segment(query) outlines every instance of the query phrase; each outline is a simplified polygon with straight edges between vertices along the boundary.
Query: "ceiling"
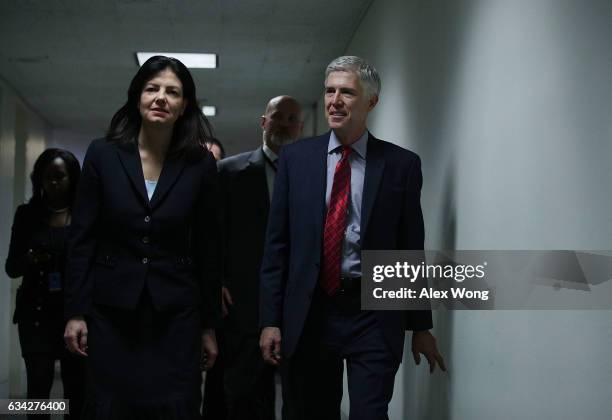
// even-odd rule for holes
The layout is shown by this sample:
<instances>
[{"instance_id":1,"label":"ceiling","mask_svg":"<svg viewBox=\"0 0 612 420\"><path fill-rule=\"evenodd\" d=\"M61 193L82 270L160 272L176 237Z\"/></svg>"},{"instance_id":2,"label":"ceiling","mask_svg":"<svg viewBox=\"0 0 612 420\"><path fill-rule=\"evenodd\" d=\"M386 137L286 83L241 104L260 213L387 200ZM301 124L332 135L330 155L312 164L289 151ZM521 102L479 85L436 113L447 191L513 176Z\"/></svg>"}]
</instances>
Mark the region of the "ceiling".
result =
<instances>
[{"instance_id":1,"label":"ceiling","mask_svg":"<svg viewBox=\"0 0 612 420\"><path fill-rule=\"evenodd\" d=\"M210 118L216 133L230 152L245 150L259 143L261 137L258 120L269 98L281 94L296 96L307 109L320 98L322 91L322 73L330 60L343 53L372 0L84 0L0 0L0 76L38 113L54 128L97 134L103 133L115 111L125 102L127 87L137 68L135 51L213 52L218 54L219 67L215 69L192 69L199 99L205 104L217 106L217 117Z\"/></svg>"}]
</instances>

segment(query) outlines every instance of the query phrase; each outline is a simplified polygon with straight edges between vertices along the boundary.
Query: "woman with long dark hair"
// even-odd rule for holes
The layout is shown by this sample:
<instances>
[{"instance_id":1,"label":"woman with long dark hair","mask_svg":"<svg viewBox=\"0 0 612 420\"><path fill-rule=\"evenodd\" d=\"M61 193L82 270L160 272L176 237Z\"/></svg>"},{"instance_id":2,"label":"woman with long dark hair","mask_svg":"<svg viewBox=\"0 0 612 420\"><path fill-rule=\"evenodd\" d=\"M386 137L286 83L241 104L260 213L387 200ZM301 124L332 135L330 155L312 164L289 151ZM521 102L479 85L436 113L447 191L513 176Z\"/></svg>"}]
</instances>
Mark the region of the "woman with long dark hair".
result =
<instances>
[{"instance_id":1,"label":"woman with long dark hair","mask_svg":"<svg viewBox=\"0 0 612 420\"><path fill-rule=\"evenodd\" d=\"M60 360L64 397L70 399L71 419L77 419L82 404L85 373L84 362L66 351L62 338L64 327L63 308L67 239L76 187L81 171L79 163L72 153L62 149L52 148L44 151L37 159L31 176L33 195L27 204L18 207L15 215L8 255L5 268L10 278L24 277L17 293L16 307L13 322L17 323L22 354L26 365L27 387L27 398L48 399L53 382L55 361ZM46 417L35 415L37 419Z\"/></svg>"},{"instance_id":2,"label":"woman with long dark hair","mask_svg":"<svg viewBox=\"0 0 612 420\"><path fill-rule=\"evenodd\" d=\"M113 117L106 137L92 142L87 152L77 193L71 237L67 283L65 340L70 350L88 358L88 393L83 414L85 419L194 419L199 417L201 369L211 367L217 355L215 329L220 319L220 280L216 265L219 246L216 219L216 167L214 159L203 145L212 137L210 126L198 107L193 79L185 66L174 58L155 56L143 64L129 85L127 102Z\"/></svg>"}]
</instances>

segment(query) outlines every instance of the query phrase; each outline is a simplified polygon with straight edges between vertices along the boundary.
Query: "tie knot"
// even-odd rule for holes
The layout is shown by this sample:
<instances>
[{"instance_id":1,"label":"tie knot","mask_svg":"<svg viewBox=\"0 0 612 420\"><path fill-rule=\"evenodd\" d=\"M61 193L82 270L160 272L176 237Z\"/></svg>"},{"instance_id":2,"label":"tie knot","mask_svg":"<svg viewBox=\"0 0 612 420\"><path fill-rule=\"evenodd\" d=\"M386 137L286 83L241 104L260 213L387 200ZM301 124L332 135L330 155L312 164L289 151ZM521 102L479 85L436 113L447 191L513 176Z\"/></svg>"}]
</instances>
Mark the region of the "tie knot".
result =
<instances>
[{"instance_id":1,"label":"tie knot","mask_svg":"<svg viewBox=\"0 0 612 420\"><path fill-rule=\"evenodd\" d=\"M352 151L352 148L349 146L342 146L342 159L344 159L348 158L348 157Z\"/></svg>"}]
</instances>

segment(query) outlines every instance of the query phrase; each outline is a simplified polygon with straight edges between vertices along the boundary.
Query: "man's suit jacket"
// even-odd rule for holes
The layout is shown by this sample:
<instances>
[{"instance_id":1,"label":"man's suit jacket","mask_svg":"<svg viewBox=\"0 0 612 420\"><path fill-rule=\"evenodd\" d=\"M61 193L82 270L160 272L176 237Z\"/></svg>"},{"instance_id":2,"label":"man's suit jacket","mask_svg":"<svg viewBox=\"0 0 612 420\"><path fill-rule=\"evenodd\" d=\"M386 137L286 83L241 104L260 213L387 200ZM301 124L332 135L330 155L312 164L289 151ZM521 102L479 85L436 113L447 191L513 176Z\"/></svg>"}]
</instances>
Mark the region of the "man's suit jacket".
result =
<instances>
[{"instance_id":1,"label":"man's suit jacket","mask_svg":"<svg viewBox=\"0 0 612 420\"><path fill-rule=\"evenodd\" d=\"M223 198L222 217L224 226L223 267L223 282L230 292L234 302L227 319L228 327L250 333L259 333L259 279L265 236L265 232L269 209L269 197L263 148L261 147L255 150L227 158L218 163L220 179L220 193Z\"/></svg>"},{"instance_id":2,"label":"man's suit jacket","mask_svg":"<svg viewBox=\"0 0 612 420\"><path fill-rule=\"evenodd\" d=\"M320 273L326 206L325 199L328 144L330 133L285 147L281 155L270 212L261 276L261 294L260 323L262 327L271 326L281 327L283 352L286 358L292 355L300 338ZM422 177L419 159L417 155L403 148L375 138L370 134L368 139L361 216L361 250L422 250L424 245L424 228L420 200ZM375 311L384 336L396 357L401 360L406 329L423 330L432 328L431 311Z\"/></svg>"},{"instance_id":3,"label":"man's suit jacket","mask_svg":"<svg viewBox=\"0 0 612 420\"><path fill-rule=\"evenodd\" d=\"M219 242L218 226L215 220L218 203L216 165L211 154L203 150L202 156L178 157L167 157L152 199L148 200L138 149L135 144L120 145L99 139L93 141L89 147L84 162L72 218L68 264L65 313L67 317L88 314L92 303L127 309L135 308L145 287L149 290L154 307L161 310L177 307L203 304L203 327L215 327L219 322L220 276L217 266Z\"/></svg>"}]
</instances>

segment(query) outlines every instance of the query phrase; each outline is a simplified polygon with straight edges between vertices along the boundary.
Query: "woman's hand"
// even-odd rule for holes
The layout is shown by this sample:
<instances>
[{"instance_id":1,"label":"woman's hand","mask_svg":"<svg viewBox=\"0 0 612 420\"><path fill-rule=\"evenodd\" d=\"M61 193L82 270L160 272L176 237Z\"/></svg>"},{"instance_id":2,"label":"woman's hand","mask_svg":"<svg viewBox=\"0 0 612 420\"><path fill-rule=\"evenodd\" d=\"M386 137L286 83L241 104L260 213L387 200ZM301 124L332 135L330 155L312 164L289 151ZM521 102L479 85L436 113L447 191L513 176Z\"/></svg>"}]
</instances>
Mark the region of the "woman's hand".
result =
<instances>
[{"instance_id":1,"label":"woman's hand","mask_svg":"<svg viewBox=\"0 0 612 420\"><path fill-rule=\"evenodd\" d=\"M202 347L201 352L201 361L200 365L202 370L208 370L212 368L214 364L218 354L218 348L214 329L207 329L203 331L201 338L201 343Z\"/></svg>"},{"instance_id":2,"label":"woman's hand","mask_svg":"<svg viewBox=\"0 0 612 420\"><path fill-rule=\"evenodd\" d=\"M87 355L87 339L88 331L86 322L82 316L76 316L71 318L67 323L64 334L64 339L67 347L70 352L86 357Z\"/></svg>"}]
</instances>

